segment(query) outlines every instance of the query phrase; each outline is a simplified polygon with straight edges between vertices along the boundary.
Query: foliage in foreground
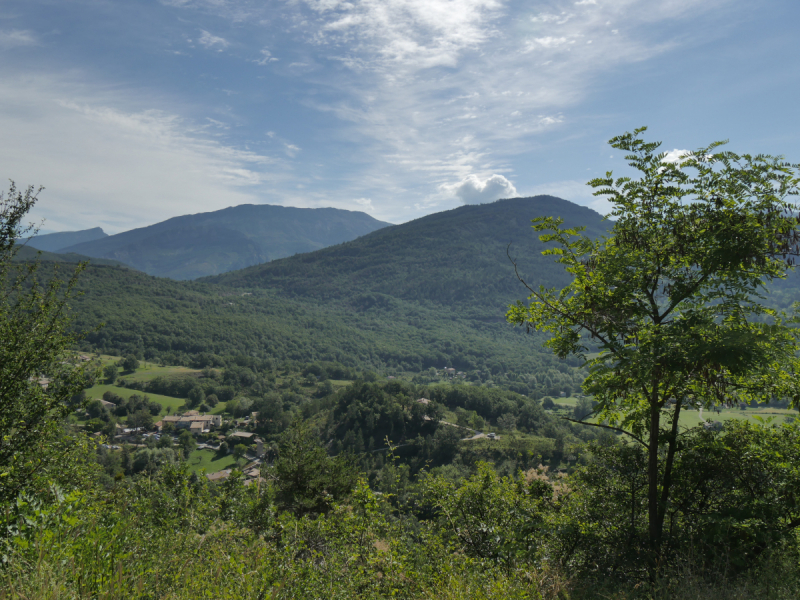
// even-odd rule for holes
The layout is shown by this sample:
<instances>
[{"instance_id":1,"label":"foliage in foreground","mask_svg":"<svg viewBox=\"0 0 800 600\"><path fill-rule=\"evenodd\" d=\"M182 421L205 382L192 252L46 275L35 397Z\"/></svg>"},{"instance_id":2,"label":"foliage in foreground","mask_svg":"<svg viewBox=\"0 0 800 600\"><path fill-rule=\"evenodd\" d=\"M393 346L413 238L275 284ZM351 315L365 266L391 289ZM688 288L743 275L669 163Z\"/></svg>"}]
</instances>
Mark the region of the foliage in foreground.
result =
<instances>
[{"instance_id":1,"label":"foliage in foreground","mask_svg":"<svg viewBox=\"0 0 800 600\"><path fill-rule=\"evenodd\" d=\"M765 398L788 399L796 406L800 401L798 317L769 309L763 302L768 282L786 277L800 253L800 217L793 197L800 194L800 167L768 155L741 155L717 150L722 141L681 156L678 163L665 162L666 154L656 152L661 142L644 142L642 128L611 139L610 146L628 153L626 159L638 176L613 178L611 172L588 183L613 203L614 226L609 236L594 240L584 235L581 228L563 228L561 219L542 217L533 221L542 241L557 244L545 253L555 255L573 280L560 290L530 287L530 305L520 302L509 310L508 320L553 335L545 344L559 357L579 356L590 370L583 388L596 397L598 419L646 448L647 460L639 467L647 472L647 513L651 572L657 567L669 533L665 531L671 509L681 451L679 427L681 409L699 405L708 408L728 403L761 401ZM587 358L590 341L602 351L593 358Z\"/></svg>"},{"instance_id":2,"label":"foliage in foreground","mask_svg":"<svg viewBox=\"0 0 800 600\"><path fill-rule=\"evenodd\" d=\"M348 491L308 487L309 500L299 506L286 492L310 477L316 481L327 469L307 430L300 427L282 448L282 464L263 471L264 479L246 486L238 471L220 486L188 473L183 466L166 464L153 473L119 480L111 490L91 484L53 486L46 492L21 496L3 515L1 585L7 598L498 598L791 598L800 593L799 553L796 532L800 478L800 430L794 425L768 426L731 423L722 432L696 431L687 440L670 519L670 536L656 578L648 578L646 564L647 536L645 478L637 467L639 449L610 442L594 442L592 459L572 476L552 476L544 467L505 477L483 462L470 477L453 479L446 469L423 474L399 494L402 469L391 459L372 488L363 477ZM326 487L333 489L351 476L342 471Z\"/></svg>"}]
</instances>

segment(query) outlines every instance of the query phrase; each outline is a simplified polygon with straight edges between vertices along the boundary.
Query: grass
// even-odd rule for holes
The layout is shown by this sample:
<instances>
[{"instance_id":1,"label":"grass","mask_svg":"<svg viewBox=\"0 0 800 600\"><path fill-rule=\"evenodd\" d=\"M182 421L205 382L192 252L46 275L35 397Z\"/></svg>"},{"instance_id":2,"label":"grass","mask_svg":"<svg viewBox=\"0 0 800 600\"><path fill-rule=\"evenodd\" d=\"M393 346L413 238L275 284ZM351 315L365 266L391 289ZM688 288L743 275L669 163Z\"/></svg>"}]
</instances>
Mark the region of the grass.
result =
<instances>
[{"instance_id":1,"label":"grass","mask_svg":"<svg viewBox=\"0 0 800 600\"><path fill-rule=\"evenodd\" d=\"M150 363L142 363L143 366L138 369L134 372L130 374L126 374L125 378L134 381L148 381L157 377L168 376L176 376L185 375L193 376L201 374L201 370L178 366L161 366Z\"/></svg>"},{"instance_id":2,"label":"grass","mask_svg":"<svg viewBox=\"0 0 800 600\"><path fill-rule=\"evenodd\" d=\"M232 454L222 456L212 450L206 449L198 449L190 453L187 463L191 471L198 472L205 469L206 473L214 473L228 468L235 465L235 460Z\"/></svg>"},{"instance_id":3,"label":"grass","mask_svg":"<svg viewBox=\"0 0 800 600\"><path fill-rule=\"evenodd\" d=\"M135 394L143 395L143 392L138 391L106 384L99 384L85 390L87 397L101 399L103 395L106 391L110 391L126 399ZM153 401L160 403L162 406L161 417L167 415L167 408L171 408L173 414L177 412L180 407L185 405L186 401L185 399L147 393L146 395Z\"/></svg>"}]
</instances>

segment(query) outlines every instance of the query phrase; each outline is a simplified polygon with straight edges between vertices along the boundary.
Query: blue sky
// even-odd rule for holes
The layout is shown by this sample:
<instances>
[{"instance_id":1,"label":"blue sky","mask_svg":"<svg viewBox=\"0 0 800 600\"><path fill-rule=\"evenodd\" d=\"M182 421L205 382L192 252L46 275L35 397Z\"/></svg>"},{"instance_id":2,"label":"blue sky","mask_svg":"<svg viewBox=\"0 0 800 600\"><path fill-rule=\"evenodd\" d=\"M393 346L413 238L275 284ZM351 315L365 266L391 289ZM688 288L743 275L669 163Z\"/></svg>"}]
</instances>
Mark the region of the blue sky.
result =
<instances>
[{"instance_id":1,"label":"blue sky","mask_svg":"<svg viewBox=\"0 0 800 600\"><path fill-rule=\"evenodd\" d=\"M3 0L0 13L0 177L47 187L33 216L51 231L101 226L110 234L180 215L208 211L248 202L360 210L395 224L460 205L547 192L604 211L584 183L590 178L625 164L605 143L614 135L647 124L651 138L663 140L665 150L696 148L718 139L730 139L730 149L740 152L781 154L800 163L798 96L800 89L800 2L720 0L510 0L125 0Z\"/></svg>"}]
</instances>

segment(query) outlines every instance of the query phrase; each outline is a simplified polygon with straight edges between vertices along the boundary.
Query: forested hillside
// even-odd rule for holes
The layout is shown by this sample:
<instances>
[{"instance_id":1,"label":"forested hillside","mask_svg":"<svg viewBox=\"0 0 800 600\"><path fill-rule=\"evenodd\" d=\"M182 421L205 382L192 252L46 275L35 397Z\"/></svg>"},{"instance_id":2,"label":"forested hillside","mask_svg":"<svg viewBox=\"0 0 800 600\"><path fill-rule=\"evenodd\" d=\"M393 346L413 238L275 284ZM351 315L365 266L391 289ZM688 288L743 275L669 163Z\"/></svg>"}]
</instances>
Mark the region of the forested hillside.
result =
<instances>
[{"instance_id":1,"label":"forested hillside","mask_svg":"<svg viewBox=\"0 0 800 600\"><path fill-rule=\"evenodd\" d=\"M359 369L393 373L406 372L418 373L430 368L452 367L467 372L470 379L513 385L520 393L557 393L562 390L577 389L584 376L581 371L558 360L541 349L542 336L531 336L505 323L470 319L448 309L384 297L384 303L355 311L345 303L319 302L287 298L273 291L245 292L197 282L179 282L149 276L123 268L89 266L81 276L79 288L84 294L71 301L78 329L90 331L80 347L112 354L129 354L170 364L192 364L200 354L233 357L243 355L278 361L328 361Z\"/></svg>"},{"instance_id":2,"label":"forested hillside","mask_svg":"<svg viewBox=\"0 0 800 600\"><path fill-rule=\"evenodd\" d=\"M563 363L541 348L543 337L528 335L504 322L507 305L527 295L506 253L509 244L530 284L558 285L565 278L551 257L541 257L542 246L530 228L530 219L543 214L559 214L571 225L588 224L590 234L599 235L606 225L595 212L552 197L501 201L481 206L466 206L386 229L341 245L196 282L173 282L123 269L90 266L80 280L83 296L72 301L79 328L91 329L99 321L105 326L87 335L83 348L114 354L131 354L172 364L189 364L198 353L226 356L246 355L279 361L329 361L364 370L419 373L430 368L454 367L470 380L502 384L523 393L542 395L577 389L585 375L574 362Z\"/></svg>"},{"instance_id":3,"label":"forested hillside","mask_svg":"<svg viewBox=\"0 0 800 600\"><path fill-rule=\"evenodd\" d=\"M182 280L220 273L303 252L309 252L353 239L389 225L375 219L364 213L330 208L311 209L268 205L242 205L217 211L177 217L146 227L136 229L92 241L77 244L62 250L100 258L117 260L149 274Z\"/></svg>"},{"instance_id":4,"label":"forested hillside","mask_svg":"<svg viewBox=\"0 0 800 600\"><path fill-rule=\"evenodd\" d=\"M469 205L431 215L397 226L380 230L353 241L312 253L300 255L204 279L228 287L275 289L286 295L324 301L336 300L345 302L355 309L362 310L389 302L388 297L457 309L461 315L468 314L485 319L502 320L506 305L527 295L515 275L506 249L519 265L521 274L533 285L560 286L566 281L563 269L551 258L540 255L544 247L531 229L531 219L541 216L561 216L568 227L586 226L588 235L595 237L607 231L608 223L592 210L552 196L504 200L482 205Z\"/></svg>"},{"instance_id":5,"label":"forested hillside","mask_svg":"<svg viewBox=\"0 0 800 600\"><path fill-rule=\"evenodd\" d=\"M13 259L16 262L33 262L37 260L44 262L74 264L84 262L88 262L94 265L99 265L128 267L119 261L108 259L94 258L84 255L73 253L65 253L63 254L41 250L29 245L19 247L17 252Z\"/></svg>"}]
</instances>

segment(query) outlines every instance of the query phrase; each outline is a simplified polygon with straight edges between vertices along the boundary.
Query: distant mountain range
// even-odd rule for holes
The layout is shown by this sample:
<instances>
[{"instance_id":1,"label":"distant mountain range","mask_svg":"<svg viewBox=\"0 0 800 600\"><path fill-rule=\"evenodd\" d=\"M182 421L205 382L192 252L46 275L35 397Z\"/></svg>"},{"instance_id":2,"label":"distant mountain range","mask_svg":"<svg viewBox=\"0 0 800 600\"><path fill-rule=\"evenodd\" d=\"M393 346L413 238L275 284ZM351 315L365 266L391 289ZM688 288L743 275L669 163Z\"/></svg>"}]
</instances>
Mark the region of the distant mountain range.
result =
<instances>
[{"instance_id":1,"label":"distant mountain range","mask_svg":"<svg viewBox=\"0 0 800 600\"><path fill-rule=\"evenodd\" d=\"M364 213L331 208L310 209L267 205L243 205L212 212L176 217L157 224L108 236L98 228L86 231L39 236L29 243L40 249L52 249L62 253L73 253L121 262L148 274L182 280L217 274L301 253L309 252L351 240L389 225ZM77 241L61 247L55 240L89 233L100 232L94 239ZM35 246L44 242L48 247Z\"/></svg>"},{"instance_id":2,"label":"distant mountain range","mask_svg":"<svg viewBox=\"0 0 800 600\"><path fill-rule=\"evenodd\" d=\"M109 236L99 227L73 232L62 232L40 235L35 236L27 239L27 245L42 251L58 253L67 247L104 238Z\"/></svg>"}]
</instances>

